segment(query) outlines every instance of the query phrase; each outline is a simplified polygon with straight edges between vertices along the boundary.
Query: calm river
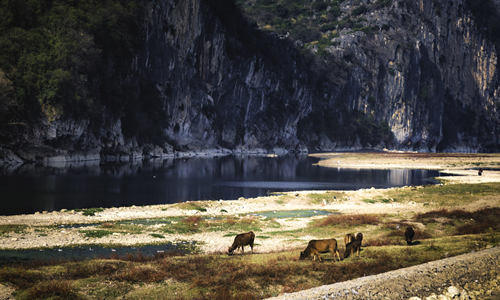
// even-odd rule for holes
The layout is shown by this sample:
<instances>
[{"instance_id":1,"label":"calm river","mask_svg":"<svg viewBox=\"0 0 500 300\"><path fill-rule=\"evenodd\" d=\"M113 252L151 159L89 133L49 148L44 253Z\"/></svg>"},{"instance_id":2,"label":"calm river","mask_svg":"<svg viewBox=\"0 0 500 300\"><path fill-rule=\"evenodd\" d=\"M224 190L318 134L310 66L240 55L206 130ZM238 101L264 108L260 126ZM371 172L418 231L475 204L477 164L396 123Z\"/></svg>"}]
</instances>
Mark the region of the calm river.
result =
<instances>
[{"instance_id":1,"label":"calm river","mask_svg":"<svg viewBox=\"0 0 500 300\"><path fill-rule=\"evenodd\" d=\"M0 215L8 215L67 209L176 203L191 200L202 200L237 199L241 197L254 197L276 191L307 190L378 188L411 185L419 185L433 183L431 178L439 175L439 171L400 169L395 170L347 169L326 168L313 165L318 159L306 157L287 156L274 158L264 157L237 157L230 156L219 158L199 158L156 160L116 165L101 165L97 163L60 168L44 168L27 165L15 170L0 170L0 190L1 196Z\"/></svg>"}]
</instances>

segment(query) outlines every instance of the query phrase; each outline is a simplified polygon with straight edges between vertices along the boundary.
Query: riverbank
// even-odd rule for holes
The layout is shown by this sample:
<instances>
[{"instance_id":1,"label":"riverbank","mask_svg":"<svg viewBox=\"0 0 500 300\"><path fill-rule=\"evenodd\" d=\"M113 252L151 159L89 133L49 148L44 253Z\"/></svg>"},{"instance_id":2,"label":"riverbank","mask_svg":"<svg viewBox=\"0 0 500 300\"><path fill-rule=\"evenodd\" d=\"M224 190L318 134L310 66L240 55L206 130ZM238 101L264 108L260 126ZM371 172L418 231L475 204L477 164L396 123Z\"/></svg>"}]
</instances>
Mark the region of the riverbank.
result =
<instances>
[{"instance_id":1,"label":"riverbank","mask_svg":"<svg viewBox=\"0 0 500 300\"><path fill-rule=\"evenodd\" d=\"M65 210L24 215L0 216L0 249L23 249L43 247L57 247L92 244L115 245L128 245L183 241L198 242L202 253L216 253L223 252L231 242L231 226L225 225L226 230L198 230L165 232L165 224L154 223L155 219L172 219L164 222L180 222L184 218L215 219L225 224L228 220L259 223L263 234L274 231L278 225L281 231L291 231L303 228L312 221L321 217L313 213L307 217L274 218L274 223L266 222L267 217L259 216L258 212L301 211L328 211L343 215L356 214L385 214L406 215L408 211L416 213L427 211L440 205L440 201L435 199L430 202L422 201L398 201L394 195L418 194L418 189L424 191L426 187L404 187L386 189L363 189L352 191L311 191L289 192L263 197L223 201L201 201L164 205L137 206L81 210ZM447 184L483 184L500 182L500 171L490 170L500 165L500 155L492 154L455 154L451 155L408 153L333 153L312 155L323 159L317 164L327 167L359 168L363 167L378 168L397 168L403 166L408 168L437 169L443 170L448 175L437 178ZM297 240L276 237L261 241L258 252L267 252L295 248L314 236L306 235ZM452 207L469 210L475 210L485 207L496 207L500 205L499 195L486 197L473 202L454 203ZM480 177L471 167L480 167L485 169ZM151 225L138 223L134 224L133 220L151 220ZM87 232L104 230L103 234L94 237ZM131 224L119 226L118 222L127 222ZM276 243L280 245L277 250Z\"/></svg>"},{"instance_id":2,"label":"riverbank","mask_svg":"<svg viewBox=\"0 0 500 300\"><path fill-rule=\"evenodd\" d=\"M180 299L194 299L209 295L252 295L256 298L267 297L358 277L364 274L346 272L344 277L330 277L322 274L332 273L330 268L352 268L373 274L455 255L497 246L500 240L500 171L496 170L500 162L500 155L466 155L467 160L461 155L439 156L412 154L335 153L323 155L319 165L334 167L357 168L368 163L379 168L401 165L407 161L410 168L436 168L454 175L441 177L442 184L425 186L378 189L373 188L350 191L306 191L281 193L263 197L225 201L201 201L162 205L100 209L66 210L26 215L0 216L0 249L29 249L97 245L112 247L123 245L139 245L187 242L195 244L193 256L166 258L156 258L154 264L134 262L128 268L121 262L108 262L114 266L110 279L103 274L113 284L105 288L126 298L140 298L144 295L154 297L155 291L176 290ZM362 258L348 259L336 264L326 256L325 263L318 265L311 261L298 261L298 255L310 239L336 238L343 254L343 236L349 232L364 232ZM252 284L228 283L214 275L214 282L194 278L188 279L157 267L178 264L181 269L185 267L184 260L202 261L207 273L219 274L221 264L235 265L233 269L223 271L233 278L247 259L253 263L249 274ZM254 255L238 255L231 257L224 255L236 234L251 230L256 233ZM152 288L148 291L138 287L132 277L117 274L131 268L138 272L153 272L154 277L144 280ZM18 269L10 269L0 275L0 281L23 292L32 287L13 283L12 274ZM415 228L417 245L407 248L404 239L404 229L407 225ZM293 270L314 267L319 269L306 277L298 277ZM70 285L78 293L83 293L89 298L93 298L92 294L79 288L82 283L77 277ZM192 293L182 292L186 284L192 286ZM113 286L125 285L128 289L118 292ZM227 285L234 286L232 292L218 286ZM83 264L92 268L96 261L92 260ZM473 168L485 169L480 177ZM265 277L271 274L283 274L276 277ZM42 277L40 284L48 284ZM280 270L271 269L276 264ZM388 257L395 257L388 264ZM260 291L253 294L246 290ZM104 298L98 292L96 298Z\"/></svg>"}]
</instances>

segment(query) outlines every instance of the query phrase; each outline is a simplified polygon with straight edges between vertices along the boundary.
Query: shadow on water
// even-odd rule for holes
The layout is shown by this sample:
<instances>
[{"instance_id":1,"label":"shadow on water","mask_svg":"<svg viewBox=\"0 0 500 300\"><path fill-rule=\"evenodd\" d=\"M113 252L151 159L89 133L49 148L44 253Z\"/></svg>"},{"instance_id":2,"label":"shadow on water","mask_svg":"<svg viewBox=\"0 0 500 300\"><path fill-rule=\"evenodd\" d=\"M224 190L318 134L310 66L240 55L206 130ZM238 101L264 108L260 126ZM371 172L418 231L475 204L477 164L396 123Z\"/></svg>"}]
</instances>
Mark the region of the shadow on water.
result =
<instances>
[{"instance_id":1,"label":"shadow on water","mask_svg":"<svg viewBox=\"0 0 500 300\"><path fill-rule=\"evenodd\" d=\"M156 245L136 246L105 247L96 245L92 245L69 247L54 248L34 249L12 250L0 250L0 266L3 265L25 263L57 263L69 261L75 261L89 259L104 258L131 258L135 257L150 258L166 255L180 255L192 253L196 248L195 242L180 242L178 243L169 243Z\"/></svg>"},{"instance_id":2,"label":"shadow on water","mask_svg":"<svg viewBox=\"0 0 500 300\"><path fill-rule=\"evenodd\" d=\"M278 157L242 157L228 156L217 158L198 158L139 161L123 164L101 164L94 162L79 164L69 164L62 167L41 167L33 165L26 165L12 169L0 169L0 193L3 200L0 209L0 215L8 215L67 209L76 209L94 207L112 207L177 203L192 200L223 200L266 195L272 192L296 190L347 190L374 187L378 188L436 183L430 178L440 175L438 171L401 169L389 170L326 168L313 165L318 159L307 157L288 156Z\"/></svg>"}]
</instances>

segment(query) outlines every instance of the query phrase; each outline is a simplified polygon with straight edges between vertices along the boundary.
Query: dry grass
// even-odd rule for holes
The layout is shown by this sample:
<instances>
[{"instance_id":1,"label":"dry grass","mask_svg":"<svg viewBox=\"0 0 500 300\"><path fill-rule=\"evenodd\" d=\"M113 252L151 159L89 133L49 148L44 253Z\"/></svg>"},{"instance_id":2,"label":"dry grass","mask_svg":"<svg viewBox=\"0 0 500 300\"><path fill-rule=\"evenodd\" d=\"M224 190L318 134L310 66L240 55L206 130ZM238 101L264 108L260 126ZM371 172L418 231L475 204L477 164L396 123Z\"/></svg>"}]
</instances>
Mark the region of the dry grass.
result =
<instances>
[{"instance_id":1,"label":"dry grass","mask_svg":"<svg viewBox=\"0 0 500 300\"><path fill-rule=\"evenodd\" d=\"M387 237L380 237L382 238L374 239L369 239L362 245L370 247L373 246L378 247L378 246L397 245L403 245L404 240L391 238Z\"/></svg>"},{"instance_id":2,"label":"dry grass","mask_svg":"<svg viewBox=\"0 0 500 300\"><path fill-rule=\"evenodd\" d=\"M0 269L0 282L6 282L18 288L22 299L77 299L86 295L100 299L108 297L123 298L130 291L145 285L142 296L153 299L162 298L165 291L174 290L181 293L172 297L180 299L259 299L285 292L292 292L317 286L351 279L366 275L375 274L441 258L448 255L454 255L498 243L498 234L488 234L479 236L451 237L430 240L411 247L394 246L395 240L387 237L379 239L368 240L363 247L360 256L337 262L328 254L323 255L323 263L297 259L299 255L298 250L264 254L245 255L234 257L223 255L194 255L175 257L162 257L150 258L134 257L132 261L118 260L94 260L59 264L54 266L20 267L8 267ZM90 285L96 287L89 292Z\"/></svg>"},{"instance_id":3,"label":"dry grass","mask_svg":"<svg viewBox=\"0 0 500 300\"><path fill-rule=\"evenodd\" d=\"M35 284L18 297L16 299L68 299L84 299L72 286L71 281L65 280L50 280L41 282Z\"/></svg>"},{"instance_id":4,"label":"dry grass","mask_svg":"<svg viewBox=\"0 0 500 300\"><path fill-rule=\"evenodd\" d=\"M85 278L98 275L107 276L113 274L118 270L126 267L127 263L119 261L111 260L95 260L91 263L84 261L64 264L65 268L64 272L65 276L65 279L76 279Z\"/></svg>"},{"instance_id":5,"label":"dry grass","mask_svg":"<svg viewBox=\"0 0 500 300\"><path fill-rule=\"evenodd\" d=\"M19 288L28 288L32 286L36 282L43 280L45 277L43 273L38 270L30 270L25 268L9 267L0 268L0 282L8 282Z\"/></svg>"},{"instance_id":6,"label":"dry grass","mask_svg":"<svg viewBox=\"0 0 500 300\"><path fill-rule=\"evenodd\" d=\"M486 208L471 212L460 210L448 210L444 209L432 211L416 215L415 219L427 224L438 221L436 220L440 218L450 219L446 223L453 224L458 223L454 233L461 235L468 234L477 234L500 230L500 208Z\"/></svg>"},{"instance_id":7,"label":"dry grass","mask_svg":"<svg viewBox=\"0 0 500 300\"><path fill-rule=\"evenodd\" d=\"M163 270L155 268L149 265L143 264L145 265L135 265L127 268L123 268L116 272L116 273L112 278L119 281L140 282L142 283L159 282L169 277Z\"/></svg>"},{"instance_id":8,"label":"dry grass","mask_svg":"<svg viewBox=\"0 0 500 300\"><path fill-rule=\"evenodd\" d=\"M379 220L380 215L370 214L360 214L356 215L331 215L317 221L315 225L319 227L335 225L345 226L370 225L376 225L380 223L380 218Z\"/></svg>"},{"instance_id":9,"label":"dry grass","mask_svg":"<svg viewBox=\"0 0 500 300\"><path fill-rule=\"evenodd\" d=\"M200 216L188 216L190 217L186 217L183 221L185 223L194 226L198 226L202 221L202 217Z\"/></svg>"}]
</instances>

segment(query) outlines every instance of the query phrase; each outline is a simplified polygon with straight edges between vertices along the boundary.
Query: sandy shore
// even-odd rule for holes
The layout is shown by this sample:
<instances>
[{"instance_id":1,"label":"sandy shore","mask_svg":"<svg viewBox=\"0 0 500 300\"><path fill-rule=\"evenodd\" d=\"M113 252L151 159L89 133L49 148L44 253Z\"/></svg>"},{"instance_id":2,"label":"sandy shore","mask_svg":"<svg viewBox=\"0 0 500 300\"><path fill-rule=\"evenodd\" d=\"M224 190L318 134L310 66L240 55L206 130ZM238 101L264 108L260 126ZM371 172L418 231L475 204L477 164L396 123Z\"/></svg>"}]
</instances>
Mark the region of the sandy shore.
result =
<instances>
[{"instance_id":1,"label":"sandy shore","mask_svg":"<svg viewBox=\"0 0 500 300\"><path fill-rule=\"evenodd\" d=\"M85 216L80 212L63 210L54 212L9 216L0 216L0 225L21 225L26 227L21 233L11 232L0 236L0 249L22 249L44 247L57 247L90 244L132 245L181 241L195 241L200 243L201 251L207 253L217 253L226 251L233 238L226 236L228 232L221 231L190 234L167 234L162 232L163 238L154 237L150 234L158 233L153 226L143 233L133 234L121 234L117 233L99 238L87 238L81 232L81 228L73 228L66 226L73 224L91 224L84 230L102 229L99 224L126 220L197 216L212 217L244 215L265 211L302 210L332 210L344 214L396 214L423 211L427 209L421 204L410 201L402 203L397 202L368 204L362 199L371 199L383 196L393 189L376 189L372 188L344 192L341 201L311 203L309 195L326 191L309 191L291 192L278 195L228 201L204 201L196 202L204 207L206 211L185 209L176 204L170 205L136 206L104 209L93 216ZM461 183L473 183L500 182L500 171L492 170L500 166L500 154L468 155L440 155L405 153L332 153L330 154L316 154L312 156L323 158L318 164L325 167L346 168L410 168L437 169L453 175L439 178L448 184ZM314 236L304 236L297 240L287 240L277 237L259 240L258 252L266 252L297 248ZM276 219L280 224L280 230L293 230L305 227L314 217L307 218L288 218ZM497 199L490 199L480 205L499 206ZM478 176L477 171L468 169L479 166L485 169L482 176ZM259 235L263 235L274 230L273 228L263 228ZM50 226L50 230L40 230L41 226ZM399 189L414 189L414 187L404 187Z\"/></svg>"}]
</instances>

